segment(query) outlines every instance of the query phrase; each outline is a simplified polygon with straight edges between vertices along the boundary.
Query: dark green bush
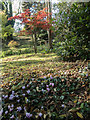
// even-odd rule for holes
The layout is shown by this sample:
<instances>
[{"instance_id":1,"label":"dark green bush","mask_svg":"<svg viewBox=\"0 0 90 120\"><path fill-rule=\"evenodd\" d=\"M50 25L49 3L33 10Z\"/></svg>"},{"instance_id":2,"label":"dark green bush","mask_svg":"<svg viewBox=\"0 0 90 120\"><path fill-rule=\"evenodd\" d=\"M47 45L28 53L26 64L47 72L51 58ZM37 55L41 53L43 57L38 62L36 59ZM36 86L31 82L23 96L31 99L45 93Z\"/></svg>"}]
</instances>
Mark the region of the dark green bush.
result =
<instances>
[{"instance_id":1,"label":"dark green bush","mask_svg":"<svg viewBox=\"0 0 90 120\"><path fill-rule=\"evenodd\" d=\"M89 39L90 25L89 8L90 2L86 3L72 3L74 4L68 3L59 3L57 6L59 11L55 18L57 18L55 22L55 31L56 35L54 43L54 52L56 47L57 48L56 51L59 56L61 56L61 59L65 60L65 59L69 60L76 59L89 59L89 44L90 46Z\"/></svg>"}]
</instances>

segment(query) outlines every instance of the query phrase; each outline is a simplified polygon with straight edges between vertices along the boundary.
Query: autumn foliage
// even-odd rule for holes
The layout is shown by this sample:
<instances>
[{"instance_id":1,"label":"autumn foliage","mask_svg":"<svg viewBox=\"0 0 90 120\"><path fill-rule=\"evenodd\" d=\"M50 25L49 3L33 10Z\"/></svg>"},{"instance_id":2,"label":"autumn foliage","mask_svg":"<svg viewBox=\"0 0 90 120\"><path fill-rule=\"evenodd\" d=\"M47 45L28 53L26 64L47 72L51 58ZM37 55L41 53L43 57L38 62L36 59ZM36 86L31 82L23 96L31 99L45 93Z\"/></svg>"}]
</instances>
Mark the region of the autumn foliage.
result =
<instances>
[{"instance_id":1,"label":"autumn foliage","mask_svg":"<svg viewBox=\"0 0 90 120\"><path fill-rule=\"evenodd\" d=\"M41 29L48 30L46 29L50 29L51 25L49 21L49 19L50 13L46 12L47 7L46 9L45 7L44 9L39 11L36 13L35 13L32 15L29 9L27 9L23 12L25 13L22 13L16 16L12 17L11 17L7 20L18 19L22 21L22 25L23 23L28 26L25 31L21 31L23 32L26 32L27 34L31 34L36 31L37 32Z\"/></svg>"}]
</instances>

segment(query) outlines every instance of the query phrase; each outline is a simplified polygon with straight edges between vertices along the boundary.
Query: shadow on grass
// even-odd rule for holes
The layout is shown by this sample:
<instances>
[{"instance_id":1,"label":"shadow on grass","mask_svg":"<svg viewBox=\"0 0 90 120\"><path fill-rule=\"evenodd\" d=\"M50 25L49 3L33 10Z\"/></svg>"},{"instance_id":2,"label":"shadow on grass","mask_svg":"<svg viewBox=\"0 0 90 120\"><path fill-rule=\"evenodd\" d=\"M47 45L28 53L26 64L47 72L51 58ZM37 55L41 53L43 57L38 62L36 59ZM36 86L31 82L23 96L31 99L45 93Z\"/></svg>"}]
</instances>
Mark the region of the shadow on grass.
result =
<instances>
[{"instance_id":1,"label":"shadow on grass","mask_svg":"<svg viewBox=\"0 0 90 120\"><path fill-rule=\"evenodd\" d=\"M13 61L11 63L11 61L3 64L7 65L18 66L22 66L26 65L37 64L35 65L40 64L50 62L52 62L52 58L45 60L30 60L18 61ZM57 58L53 58L53 61L57 60L55 59Z\"/></svg>"},{"instance_id":2,"label":"shadow on grass","mask_svg":"<svg viewBox=\"0 0 90 120\"><path fill-rule=\"evenodd\" d=\"M7 66L6 65L1 63L0 66L0 68Z\"/></svg>"}]
</instances>

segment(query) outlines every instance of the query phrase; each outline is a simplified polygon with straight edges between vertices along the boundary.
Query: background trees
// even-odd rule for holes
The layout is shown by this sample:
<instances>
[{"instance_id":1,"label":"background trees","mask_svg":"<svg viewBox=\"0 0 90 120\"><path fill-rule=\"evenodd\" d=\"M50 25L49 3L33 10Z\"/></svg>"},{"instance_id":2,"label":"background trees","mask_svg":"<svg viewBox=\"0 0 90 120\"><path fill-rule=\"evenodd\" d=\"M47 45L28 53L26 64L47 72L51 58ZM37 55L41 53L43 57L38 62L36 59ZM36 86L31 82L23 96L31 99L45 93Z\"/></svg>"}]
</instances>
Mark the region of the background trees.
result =
<instances>
[{"instance_id":1,"label":"background trees","mask_svg":"<svg viewBox=\"0 0 90 120\"><path fill-rule=\"evenodd\" d=\"M14 32L14 30L11 25L7 25L8 23L7 17L3 11L2 14L2 25L1 26L2 30L1 34L3 46L5 44L9 44L7 43L11 40L13 32Z\"/></svg>"},{"instance_id":2,"label":"background trees","mask_svg":"<svg viewBox=\"0 0 90 120\"><path fill-rule=\"evenodd\" d=\"M13 35L12 35L14 31L13 27L14 23L13 19L11 22L7 20L9 16L10 18L12 15L12 4L11 0L8 1L4 1L0 2L1 8L1 17L2 15L1 19L2 21L1 25L1 29L2 31L1 32L1 36L3 45L5 44L9 44L7 43L12 39Z\"/></svg>"}]
</instances>

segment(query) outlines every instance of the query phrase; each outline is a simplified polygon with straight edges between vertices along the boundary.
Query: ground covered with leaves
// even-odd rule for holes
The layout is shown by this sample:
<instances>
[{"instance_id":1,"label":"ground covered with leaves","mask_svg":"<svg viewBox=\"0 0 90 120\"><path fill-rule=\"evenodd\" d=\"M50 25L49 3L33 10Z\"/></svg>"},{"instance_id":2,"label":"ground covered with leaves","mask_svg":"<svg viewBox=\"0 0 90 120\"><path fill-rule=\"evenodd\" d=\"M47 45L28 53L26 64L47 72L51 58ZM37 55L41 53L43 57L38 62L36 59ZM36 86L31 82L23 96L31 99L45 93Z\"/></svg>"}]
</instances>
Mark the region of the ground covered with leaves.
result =
<instances>
[{"instance_id":1,"label":"ground covered with leaves","mask_svg":"<svg viewBox=\"0 0 90 120\"><path fill-rule=\"evenodd\" d=\"M82 120L89 120L90 107L89 94L89 77L88 62L86 61L67 62L59 61L59 58L54 54L36 54L38 55L15 56L11 58L4 58L2 64L2 73L3 71L2 80L2 85L1 83L2 90L2 104L3 110L1 111L2 113L2 120L11 120L9 119L16 120L41 120Z\"/></svg>"}]
</instances>

